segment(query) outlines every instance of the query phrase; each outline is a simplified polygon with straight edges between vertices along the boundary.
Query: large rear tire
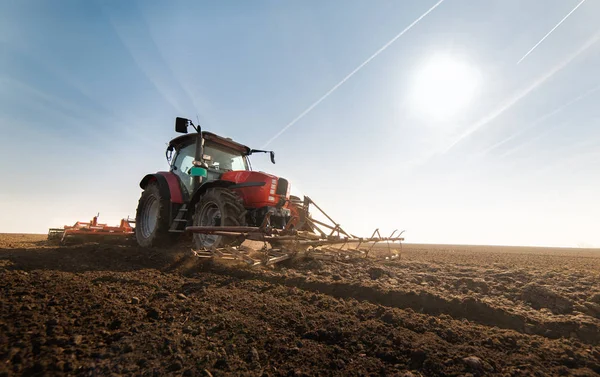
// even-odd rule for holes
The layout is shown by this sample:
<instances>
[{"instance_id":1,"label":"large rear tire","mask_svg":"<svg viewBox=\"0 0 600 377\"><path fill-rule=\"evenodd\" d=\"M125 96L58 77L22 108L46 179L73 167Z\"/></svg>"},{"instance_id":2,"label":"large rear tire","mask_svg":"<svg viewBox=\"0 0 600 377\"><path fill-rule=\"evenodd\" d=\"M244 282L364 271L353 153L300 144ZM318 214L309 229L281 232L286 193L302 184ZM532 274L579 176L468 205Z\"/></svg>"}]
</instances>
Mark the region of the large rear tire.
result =
<instances>
[{"instance_id":1,"label":"large rear tire","mask_svg":"<svg viewBox=\"0 0 600 377\"><path fill-rule=\"evenodd\" d=\"M139 246L150 248L150 247L163 246L172 241L173 237L169 232L170 220L170 202L167 198L163 198L160 193L158 185L150 182L143 192L140 198L136 212L136 223L135 230L136 240Z\"/></svg>"},{"instance_id":2,"label":"large rear tire","mask_svg":"<svg viewBox=\"0 0 600 377\"><path fill-rule=\"evenodd\" d=\"M246 226L246 210L243 204L243 201L239 195L233 191L226 188L213 188L208 190L196 205L193 220L193 226ZM231 236L221 236L202 234L194 234L194 242L196 247L200 249L203 248L207 249L216 248L224 246L236 246L242 243L244 238Z\"/></svg>"}]
</instances>

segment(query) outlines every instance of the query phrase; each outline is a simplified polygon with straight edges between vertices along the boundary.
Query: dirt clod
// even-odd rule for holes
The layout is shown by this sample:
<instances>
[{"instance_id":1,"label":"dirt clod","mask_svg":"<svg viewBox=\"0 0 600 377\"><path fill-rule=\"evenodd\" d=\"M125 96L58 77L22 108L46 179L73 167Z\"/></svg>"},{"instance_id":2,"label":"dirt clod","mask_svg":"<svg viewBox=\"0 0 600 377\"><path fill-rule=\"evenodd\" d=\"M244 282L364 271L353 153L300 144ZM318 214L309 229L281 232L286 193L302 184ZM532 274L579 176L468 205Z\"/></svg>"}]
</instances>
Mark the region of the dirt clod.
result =
<instances>
[{"instance_id":1,"label":"dirt clod","mask_svg":"<svg viewBox=\"0 0 600 377\"><path fill-rule=\"evenodd\" d=\"M260 357L258 351L255 347L252 347L250 350L248 357L248 361L252 363L256 363L260 361Z\"/></svg>"},{"instance_id":2,"label":"dirt clod","mask_svg":"<svg viewBox=\"0 0 600 377\"><path fill-rule=\"evenodd\" d=\"M470 356L462 359L465 364L473 371L477 371L478 372L483 371L484 367L483 368L483 363L481 359L475 356Z\"/></svg>"},{"instance_id":3,"label":"dirt clod","mask_svg":"<svg viewBox=\"0 0 600 377\"><path fill-rule=\"evenodd\" d=\"M553 291L550 287L539 285L535 283L531 283L523 287L522 294L523 301L524 300L531 303L533 307L537 309L546 308L550 309L553 313L562 314L571 313L573 310L573 301Z\"/></svg>"},{"instance_id":4,"label":"dirt clod","mask_svg":"<svg viewBox=\"0 0 600 377\"><path fill-rule=\"evenodd\" d=\"M146 312L148 318L156 320L160 319L160 311L154 308L148 308Z\"/></svg>"},{"instance_id":5,"label":"dirt clod","mask_svg":"<svg viewBox=\"0 0 600 377\"><path fill-rule=\"evenodd\" d=\"M600 293L596 293L590 297L589 300L590 301L597 304L600 304Z\"/></svg>"},{"instance_id":6,"label":"dirt clod","mask_svg":"<svg viewBox=\"0 0 600 377\"><path fill-rule=\"evenodd\" d=\"M382 277L387 275L387 272L383 269L379 267L373 267L368 270L368 273L371 278L371 279L376 280Z\"/></svg>"},{"instance_id":7,"label":"dirt clod","mask_svg":"<svg viewBox=\"0 0 600 377\"><path fill-rule=\"evenodd\" d=\"M182 363L180 361L176 361L169 365L168 370L171 371L178 371L182 369L183 367Z\"/></svg>"}]
</instances>

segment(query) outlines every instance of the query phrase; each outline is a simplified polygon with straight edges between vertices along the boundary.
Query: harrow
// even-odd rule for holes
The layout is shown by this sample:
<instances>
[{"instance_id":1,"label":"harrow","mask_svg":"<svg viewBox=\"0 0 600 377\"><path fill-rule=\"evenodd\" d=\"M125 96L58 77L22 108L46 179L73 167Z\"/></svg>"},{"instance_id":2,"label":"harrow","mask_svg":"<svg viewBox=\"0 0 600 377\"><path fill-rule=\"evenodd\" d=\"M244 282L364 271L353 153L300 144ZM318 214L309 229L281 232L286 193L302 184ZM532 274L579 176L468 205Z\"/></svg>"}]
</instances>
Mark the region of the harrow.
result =
<instances>
[{"instance_id":1,"label":"harrow","mask_svg":"<svg viewBox=\"0 0 600 377\"><path fill-rule=\"evenodd\" d=\"M136 221L128 218L121 220L119 226L110 226L98 223L99 213L89 222L77 222L72 226L65 226L62 228L50 228L48 234L48 240L53 241L57 241L61 244L65 244L67 239L74 238L85 240L96 240L108 238L113 238L124 239L134 235L134 228L130 225Z\"/></svg>"},{"instance_id":2,"label":"harrow","mask_svg":"<svg viewBox=\"0 0 600 377\"><path fill-rule=\"evenodd\" d=\"M261 265L271 265L291 258L305 256L317 259L332 260L340 260L360 257L367 258L377 243L386 242L388 252L384 259L394 259L399 257L402 245L404 231L397 233L395 229L390 236L386 237L381 236L379 229L375 229L371 237L365 238L356 236L347 232L315 203L311 198L305 196L303 201L297 199L290 202L294 207L294 216L289 220L284 229L277 229L271 226L269 212L260 227L244 226L189 226L185 228L188 233L233 237L238 241L239 246L228 246L216 248L193 250L194 254L199 257L242 261L252 266ZM311 204L330 222L320 221L309 215L309 208ZM400 247L400 252L394 247Z\"/></svg>"}]
</instances>

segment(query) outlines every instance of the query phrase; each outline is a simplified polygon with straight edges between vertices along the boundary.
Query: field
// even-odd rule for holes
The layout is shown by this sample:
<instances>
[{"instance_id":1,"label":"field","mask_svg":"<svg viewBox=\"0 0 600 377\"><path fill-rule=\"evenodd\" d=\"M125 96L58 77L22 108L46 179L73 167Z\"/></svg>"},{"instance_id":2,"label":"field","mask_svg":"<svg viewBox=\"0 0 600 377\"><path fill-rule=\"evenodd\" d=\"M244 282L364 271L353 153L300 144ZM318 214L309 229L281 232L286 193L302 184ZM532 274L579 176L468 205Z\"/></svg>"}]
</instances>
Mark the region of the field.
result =
<instances>
[{"instance_id":1,"label":"field","mask_svg":"<svg viewBox=\"0 0 600 377\"><path fill-rule=\"evenodd\" d=\"M0 235L0 376L21 375L75 375L212 376L233 375L266 376L359 375L436 376L595 376L600 375L600 250L428 245L404 245L400 259L385 262L369 260L336 261L294 260L269 269L243 268L202 260L192 255L185 244L162 251L141 250L135 246L90 244L61 247L47 244L43 235Z\"/></svg>"}]
</instances>

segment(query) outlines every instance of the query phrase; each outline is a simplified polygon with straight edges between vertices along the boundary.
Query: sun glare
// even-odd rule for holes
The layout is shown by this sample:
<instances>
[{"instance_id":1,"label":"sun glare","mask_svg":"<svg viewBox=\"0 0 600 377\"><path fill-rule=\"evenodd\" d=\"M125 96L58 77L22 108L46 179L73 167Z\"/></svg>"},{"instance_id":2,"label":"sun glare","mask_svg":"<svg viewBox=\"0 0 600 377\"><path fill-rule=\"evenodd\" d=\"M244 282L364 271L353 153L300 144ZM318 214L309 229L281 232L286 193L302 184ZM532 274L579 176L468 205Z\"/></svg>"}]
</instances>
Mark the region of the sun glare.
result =
<instances>
[{"instance_id":1,"label":"sun glare","mask_svg":"<svg viewBox=\"0 0 600 377\"><path fill-rule=\"evenodd\" d=\"M451 120L464 111L476 94L480 81L480 75L477 69L466 62L455 57L447 55L437 55L432 57L419 67L413 77L412 87L409 96L412 110L419 116L430 120L441 121Z\"/></svg>"}]
</instances>

